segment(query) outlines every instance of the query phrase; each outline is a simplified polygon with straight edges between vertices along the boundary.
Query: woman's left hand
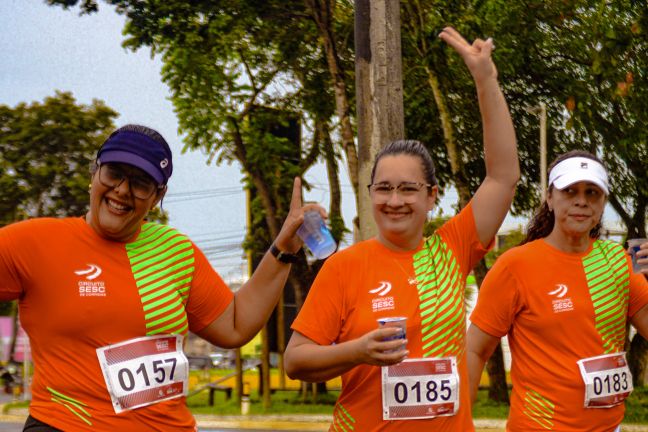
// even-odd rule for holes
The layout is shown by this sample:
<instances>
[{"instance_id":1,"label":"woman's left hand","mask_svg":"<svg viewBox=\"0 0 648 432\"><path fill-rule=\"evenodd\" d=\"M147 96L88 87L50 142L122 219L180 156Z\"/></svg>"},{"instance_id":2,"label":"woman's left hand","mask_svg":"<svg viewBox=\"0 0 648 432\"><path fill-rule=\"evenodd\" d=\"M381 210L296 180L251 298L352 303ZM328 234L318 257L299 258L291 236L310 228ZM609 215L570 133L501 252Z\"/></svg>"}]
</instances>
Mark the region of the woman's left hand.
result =
<instances>
[{"instance_id":1,"label":"woman's left hand","mask_svg":"<svg viewBox=\"0 0 648 432\"><path fill-rule=\"evenodd\" d=\"M648 276L648 242L645 242L639 245L639 250L635 252L635 260L638 268L637 273L641 273Z\"/></svg>"},{"instance_id":2,"label":"woman's left hand","mask_svg":"<svg viewBox=\"0 0 648 432\"><path fill-rule=\"evenodd\" d=\"M439 35L439 37L451 46L460 54L474 79L477 85L489 79L497 79L497 70L491 56L494 45L491 37L485 40L477 39L471 44L463 38L461 34L451 27L445 27Z\"/></svg>"},{"instance_id":3,"label":"woman's left hand","mask_svg":"<svg viewBox=\"0 0 648 432\"><path fill-rule=\"evenodd\" d=\"M328 217L324 208L318 204L310 203L302 206L301 178L297 177L294 180L293 188L289 212L285 219L281 229L274 242L279 250L290 253L296 253L302 246L303 242L296 233L299 228L302 224L304 220L304 213L308 211L318 211L324 220Z\"/></svg>"}]
</instances>

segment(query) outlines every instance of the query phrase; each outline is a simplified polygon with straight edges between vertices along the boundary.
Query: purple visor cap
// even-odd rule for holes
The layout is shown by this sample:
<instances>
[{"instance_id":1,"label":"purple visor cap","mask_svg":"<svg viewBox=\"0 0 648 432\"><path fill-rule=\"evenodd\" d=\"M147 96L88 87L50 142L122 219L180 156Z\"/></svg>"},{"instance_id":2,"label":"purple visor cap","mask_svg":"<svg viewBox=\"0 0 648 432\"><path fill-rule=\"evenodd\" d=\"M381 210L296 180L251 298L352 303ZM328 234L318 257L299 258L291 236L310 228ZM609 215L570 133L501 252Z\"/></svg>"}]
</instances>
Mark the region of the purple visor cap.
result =
<instances>
[{"instance_id":1,"label":"purple visor cap","mask_svg":"<svg viewBox=\"0 0 648 432\"><path fill-rule=\"evenodd\" d=\"M128 131L123 131L112 136L103 144L98 153L97 158L101 163L106 163L111 162L128 164L137 167L152 177L159 185L166 185L172 173L172 156L170 148L165 143L161 143L145 135L138 132Z\"/></svg>"}]
</instances>

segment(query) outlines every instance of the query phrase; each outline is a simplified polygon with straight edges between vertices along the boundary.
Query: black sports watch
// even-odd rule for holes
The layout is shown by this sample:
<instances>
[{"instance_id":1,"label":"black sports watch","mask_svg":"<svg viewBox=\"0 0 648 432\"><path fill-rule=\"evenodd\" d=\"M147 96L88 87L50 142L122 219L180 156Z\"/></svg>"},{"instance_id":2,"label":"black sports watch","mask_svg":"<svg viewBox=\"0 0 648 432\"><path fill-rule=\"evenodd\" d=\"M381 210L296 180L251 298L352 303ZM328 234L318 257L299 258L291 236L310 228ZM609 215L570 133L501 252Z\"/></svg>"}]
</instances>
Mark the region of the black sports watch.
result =
<instances>
[{"instance_id":1,"label":"black sports watch","mask_svg":"<svg viewBox=\"0 0 648 432\"><path fill-rule=\"evenodd\" d=\"M286 263L290 263L290 264L298 262L298 255L285 252L279 250L273 242L270 248L271 253L279 262Z\"/></svg>"}]
</instances>

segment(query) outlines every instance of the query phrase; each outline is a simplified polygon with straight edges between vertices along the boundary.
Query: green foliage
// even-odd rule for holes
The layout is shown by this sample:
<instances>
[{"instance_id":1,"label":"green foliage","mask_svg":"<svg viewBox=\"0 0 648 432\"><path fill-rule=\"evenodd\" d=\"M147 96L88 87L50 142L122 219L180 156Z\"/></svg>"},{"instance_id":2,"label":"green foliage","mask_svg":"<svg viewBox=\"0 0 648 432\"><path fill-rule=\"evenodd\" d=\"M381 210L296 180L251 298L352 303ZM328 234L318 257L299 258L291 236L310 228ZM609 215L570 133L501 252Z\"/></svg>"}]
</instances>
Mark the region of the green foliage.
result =
<instances>
[{"instance_id":1,"label":"green foliage","mask_svg":"<svg viewBox=\"0 0 648 432\"><path fill-rule=\"evenodd\" d=\"M78 105L70 93L57 92L55 96L46 98L43 102L21 103L14 107L0 105L0 122L3 126L0 130L0 185L2 192L0 199L0 226L28 217L45 216L73 216L83 214L86 210L89 198L88 190L90 162L94 159L97 149L114 127L113 120L118 114L96 99L91 105Z\"/></svg>"},{"instance_id":2,"label":"green foliage","mask_svg":"<svg viewBox=\"0 0 648 432\"><path fill-rule=\"evenodd\" d=\"M641 387L636 387L631 395L626 401L626 411L623 423L629 423L648 424L648 388L646 385Z\"/></svg>"},{"instance_id":3,"label":"green foliage","mask_svg":"<svg viewBox=\"0 0 648 432\"><path fill-rule=\"evenodd\" d=\"M450 216L444 216L440 208L435 217L429 218L424 227L424 232L423 234L425 238L431 235L446 222L450 219Z\"/></svg>"},{"instance_id":4,"label":"green foliage","mask_svg":"<svg viewBox=\"0 0 648 432\"><path fill-rule=\"evenodd\" d=\"M507 419L510 406L507 404L493 401L488 398L488 390L479 390L476 403L472 406L472 413L474 418L475 418Z\"/></svg>"},{"instance_id":5,"label":"green foliage","mask_svg":"<svg viewBox=\"0 0 648 432\"><path fill-rule=\"evenodd\" d=\"M550 121L548 160L552 159L559 153L576 148L587 149L602 157L611 175L611 202L632 233L645 233L645 221L648 202L648 180L645 174L648 160L648 143L646 139L648 81L645 72L648 65L648 40L646 34L646 2L625 1L607 2L581 1L551 1L538 3L509 17L509 22L517 22L516 28L525 42L527 67L520 69L528 72L529 79L525 83L531 95L548 102Z\"/></svg>"},{"instance_id":6,"label":"green foliage","mask_svg":"<svg viewBox=\"0 0 648 432\"><path fill-rule=\"evenodd\" d=\"M525 232L520 228L519 228L497 236L497 244L495 248L487 253L486 257L485 257L487 265L490 268L494 263L498 257L511 248L517 246L524 240L525 236Z\"/></svg>"}]
</instances>

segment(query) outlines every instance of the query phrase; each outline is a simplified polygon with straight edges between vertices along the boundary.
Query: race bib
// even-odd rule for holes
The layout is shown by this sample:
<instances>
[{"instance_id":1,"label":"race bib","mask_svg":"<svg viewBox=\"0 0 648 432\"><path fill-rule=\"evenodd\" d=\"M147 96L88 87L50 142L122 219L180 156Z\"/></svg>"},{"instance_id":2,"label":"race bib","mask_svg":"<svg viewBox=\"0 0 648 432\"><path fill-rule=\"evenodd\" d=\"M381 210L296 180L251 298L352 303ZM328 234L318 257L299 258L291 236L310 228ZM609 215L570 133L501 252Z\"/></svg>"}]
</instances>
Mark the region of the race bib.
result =
<instances>
[{"instance_id":1,"label":"race bib","mask_svg":"<svg viewBox=\"0 0 648 432\"><path fill-rule=\"evenodd\" d=\"M598 356L579 360L578 364L585 387L584 406L587 408L609 408L623 403L633 390L632 376L627 364L624 351L619 353Z\"/></svg>"},{"instance_id":2,"label":"race bib","mask_svg":"<svg viewBox=\"0 0 648 432\"><path fill-rule=\"evenodd\" d=\"M457 413L459 406L459 378L455 356L445 358L415 359L408 359L396 365L382 367L382 403L384 420L399 420L431 418L441 416L451 416Z\"/></svg>"},{"instance_id":3,"label":"race bib","mask_svg":"<svg viewBox=\"0 0 648 432\"><path fill-rule=\"evenodd\" d=\"M188 361L182 350L183 337L179 335L161 335L137 338L116 344L98 348L96 351L106 384L115 412L117 413L153 404L162 401L186 395L188 387Z\"/></svg>"}]
</instances>

